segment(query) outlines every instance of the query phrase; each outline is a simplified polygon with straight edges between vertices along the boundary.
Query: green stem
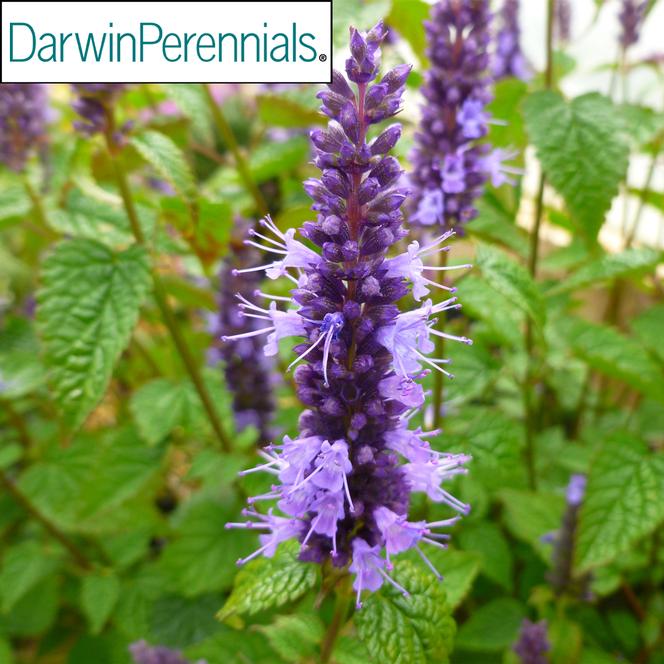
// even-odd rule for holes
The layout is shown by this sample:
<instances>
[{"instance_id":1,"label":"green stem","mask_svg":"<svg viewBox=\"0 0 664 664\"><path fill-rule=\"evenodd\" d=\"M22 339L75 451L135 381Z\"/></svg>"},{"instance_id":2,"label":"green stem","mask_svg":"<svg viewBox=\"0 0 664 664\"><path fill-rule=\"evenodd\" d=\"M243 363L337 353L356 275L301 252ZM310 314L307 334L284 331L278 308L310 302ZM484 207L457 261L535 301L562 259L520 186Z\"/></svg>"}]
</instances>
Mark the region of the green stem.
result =
<instances>
[{"instance_id":1,"label":"green stem","mask_svg":"<svg viewBox=\"0 0 664 664\"><path fill-rule=\"evenodd\" d=\"M32 204L34 215L37 222L40 228L48 239L52 240L57 237L57 234L49 225L41 197L35 189L27 176L23 176L23 184Z\"/></svg>"},{"instance_id":2,"label":"green stem","mask_svg":"<svg viewBox=\"0 0 664 664\"><path fill-rule=\"evenodd\" d=\"M62 532L59 528L35 507L31 502L4 473L0 473L0 483L14 500L33 518L41 524L53 538L57 540L70 554L77 564L85 570L91 570L93 565L87 557L69 537Z\"/></svg>"},{"instance_id":3,"label":"green stem","mask_svg":"<svg viewBox=\"0 0 664 664\"><path fill-rule=\"evenodd\" d=\"M525 342L527 363L523 391L525 418L525 447L524 451L529 485L532 490L537 489L535 438L535 405L536 397L534 387L536 379L533 363L534 347L534 322L529 316L526 321ZM543 169L540 174L536 202L534 223L530 241L530 248L528 262L528 270L533 279L537 279L537 272L539 253L539 237L544 207L544 197L546 178ZM555 6L555 0L548 0L547 9L546 64L544 80L546 89L551 89L553 85L553 29Z\"/></svg>"},{"instance_id":4,"label":"green stem","mask_svg":"<svg viewBox=\"0 0 664 664\"><path fill-rule=\"evenodd\" d=\"M11 423L18 432L21 443L26 450L33 447L30 433L26 423L20 413L16 410L11 402L7 400L0 400L0 402L4 408Z\"/></svg>"},{"instance_id":5,"label":"green stem","mask_svg":"<svg viewBox=\"0 0 664 664\"><path fill-rule=\"evenodd\" d=\"M649 191L655 172L659 155L659 143L658 141L657 148L651 158L644 185L642 195L640 198L639 203L632 226L626 238L626 248L630 248L636 237L646 203L647 193Z\"/></svg>"},{"instance_id":6,"label":"green stem","mask_svg":"<svg viewBox=\"0 0 664 664\"><path fill-rule=\"evenodd\" d=\"M237 170L246 188L254 200L254 203L258 212L262 216L268 215L268 208L265 200L252 175L247 162L238 144L232 129L224 115L219 105L214 98L209 85L203 83L203 88L215 125L217 129L233 156Z\"/></svg>"},{"instance_id":7,"label":"green stem","mask_svg":"<svg viewBox=\"0 0 664 664\"><path fill-rule=\"evenodd\" d=\"M206 386L177 322L176 318L168 302L165 288L159 274L153 269L152 274L154 297L165 324L172 338L177 351L190 377L203 406L211 426L224 451L230 452L232 448L230 439L223 427ZM116 154L112 139L112 130L106 134L108 151L132 231L138 244L145 245L145 238L139 223L138 217L126 175Z\"/></svg>"},{"instance_id":8,"label":"green stem","mask_svg":"<svg viewBox=\"0 0 664 664\"><path fill-rule=\"evenodd\" d=\"M346 621L346 617L353 597L347 592L340 591L336 598L336 605L332 620L327 630L321 646L321 664L327 664L330 660L334 647L337 638Z\"/></svg>"}]
</instances>

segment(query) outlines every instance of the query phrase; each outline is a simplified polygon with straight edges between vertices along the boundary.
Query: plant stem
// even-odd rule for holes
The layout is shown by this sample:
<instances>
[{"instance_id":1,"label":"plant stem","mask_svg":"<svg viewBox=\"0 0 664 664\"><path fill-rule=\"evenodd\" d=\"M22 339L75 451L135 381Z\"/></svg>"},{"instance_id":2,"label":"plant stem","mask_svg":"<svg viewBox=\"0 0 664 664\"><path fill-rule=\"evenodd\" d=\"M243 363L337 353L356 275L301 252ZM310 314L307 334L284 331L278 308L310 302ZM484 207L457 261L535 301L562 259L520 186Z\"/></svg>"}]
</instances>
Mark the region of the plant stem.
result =
<instances>
[{"instance_id":1,"label":"plant stem","mask_svg":"<svg viewBox=\"0 0 664 664\"><path fill-rule=\"evenodd\" d=\"M59 528L35 507L30 501L16 486L14 482L5 475L5 473L0 473L0 483L10 495L24 510L44 527L49 533L56 540L70 553L72 557L80 567L86 570L91 570L93 565L87 557L69 537L62 532Z\"/></svg>"},{"instance_id":2,"label":"plant stem","mask_svg":"<svg viewBox=\"0 0 664 664\"><path fill-rule=\"evenodd\" d=\"M445 375L440 371L434 371L433 406L433 412L432 427L434 430L438 428L443 418L444 384ZM445 354L445 339L437 336L435 344L437 358L442 358ZM448 253L443 251L438 253L438 267L444 267L447 265ZM444 284L445 270L436 271L436 278L439 283ZM439 315L444 318L444 312Z\"/></svg>"},{"instance_id":3,"label":"plant stem","mask_svg":"<svg viewBox=\"0 0 664 664\"><path fill-rule=\"evenodd\" d=\"M35 189L27 176L23 176L23 184L32 204L33 209L36 220L40 228L44 233L48 240L52 240L57 238L57 233L49 226L41 197Z\"/></svg>"},{"instance_id":4,"label":"plant stem","mask_svg":"<svg viewBox=\"0 0 664 664\"><path fill-rule=\"evenodd\" d=\"M345 622L352 598L347 592L344 592L345 587L337 594L335 609L332 620L327 630L321 646L321 664L327 664L330 660L336 640Z\"/></svg>"},{"instance_id":5,"label":"plant stem","mask_svg":"<svg viewBox=\"0 0 664 664\"><path fill-rule=\"evenodd\" d=\"M172 338L177 351L190 377L203 406L212 428L224 451L229 452L232 448L230 439L224 429L216 411L210 395L204 383L197 365L191 353L177 322L176 318L168 302L166 292L159 274L152 269L153 289L155 300L160 311L164 322ZM127 179L126 175L115 152L112 140L112 134L110 130L106 135L108 151L132 231L138 244L144 245L145 241Z\"/></svg>"},{"instance_id":6,"label":"plant stem","mask_svg":"<svg viewBox=\"0 0 664 664\"><path fill-rule=\"evenodd\" d=\"M246 188L254 200L254 203L258 212L261 216L265 216L268 212L267 204L251 173L249 166L239 146L232 130L219 105L214 98L208 84L203 84L203 88L216 128L231 152L233 156L237 170L244 183Z\"/></svg>"},{"instance_id":7,"label":"plant stem","mask_svg":"<svg viewBox=\"0 0 664 664\"><path fill-rule=\"evenodd\" d=\"M9 400L0 400L0 404L5 408L8 418L11 423L17 431L22 445L26 451L33 446L31 436L28 427L21 414L17 411Z\"/></svg>"},{"instance_id":8,"label":"plant stem","mask_svg":"<svg viewBox=\"0 0 664 664\"><path fill-rule=\"evenodd\" d=\"M525 458L529 485L532 490L537 489L535 441L535 403L534 393L535 373L533 369L534 338L533 321L529 316L526 321L525 340L526 358L527 364L523 390L523 395L525 415ZM535 210L535 218L530 240L530 248L528 262L528 269L532 278L536 280L539 254L539 237L544 207L544 196L546 179L543 168L540 173ZM545 89L551 89L553 85L553 29L555 5L555 0L548 0L547 7L546 66L544 79Z\"/></svg>"}]
</instances>

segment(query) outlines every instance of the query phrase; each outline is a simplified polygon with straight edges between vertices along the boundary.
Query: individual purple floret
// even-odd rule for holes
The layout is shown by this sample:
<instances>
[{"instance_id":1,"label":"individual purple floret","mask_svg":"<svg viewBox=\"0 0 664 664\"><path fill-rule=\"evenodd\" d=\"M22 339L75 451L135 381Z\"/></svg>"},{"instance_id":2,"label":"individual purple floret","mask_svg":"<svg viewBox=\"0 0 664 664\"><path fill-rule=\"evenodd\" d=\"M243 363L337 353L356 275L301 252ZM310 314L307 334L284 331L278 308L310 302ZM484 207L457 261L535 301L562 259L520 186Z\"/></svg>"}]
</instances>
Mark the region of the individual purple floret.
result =
<instances>
[{"instance_id":1,"label":"individual purple floret","mask_svg":"<svg viewBox=\"0 0 664 664\"><path fill-rule=\"evenodd\" d=\"M72 104L73 109L83 119L74 121L74 128L84 135L89 136L99 133L103 134L110 130L113 134L114 143L121 143L128 124L118 129L109 125L112 115L109 111L117 98L126 88L127 84L95 83L77 83L71 86L77 97Z\"/></svg>"},{"instance_id":2,"label":"individual purple floret","mask_svg":"<svg viewBox=\"0 0 664 664\"><path fill-rule=\"evenodd\" d=\"M250 425L258 429L260 442L264 444L270 441L272 436L270 425L275 407L272 388L272 363L265 357L261 340L255 336L247 336L231 342L221 343L214 349L215 355L222 361L226 384L233 397L233 409L236 428L239 432ZM238 307L237 295L245 301L254 297L263 279L260 271L246 272L239 275L235 271L250 269L260 263L261 256L258 250L242 242L250 231L248 221L236 220L234 236L231 240L228 254L222 264L219 277L218 315L211 320L210 330L216 339L248 333L262 328L262 320L257 320Z\"/></svg>"},{"instance_id":3,"label":"individual purple floret","mask_svg":"<svg viewBox=\"0 0 664 664\"><path fill-rule=\"evenodd\" d=\"M20 172L24 169L27 160L31 153L40 150L46 143L46 128L48 111L46 86L41 84L5 83L0 85L0 161L13 171Z\"/></svg>"},{"instance_id":4,"label":"individual purple floret","mask_svg":"<svg viewBox=\"0 0 664 664\"><path fill-rule=\"evenodd\" d=\"M490 174L486 168L501 171L515 171L504 166L501 159L508 153L490 154L490 145L477 143L487 134L490 117L485 105L491 100L489 67L490 17L488 0L441 0L432 7L430 20L425 23L428 44L427 51L431 64L422 91L426 101L423 107L420 129L415 136L415 147L412 155L413 171L410 177L413 187L410 221L421 225L449 229L458 228L478 215L475 205Z\"/></svg>"},{"instance_id":5,"label":"individual purple floret","mask_svg":"<svg viewBox=\"0 0 664 664\"><path fill-rule=\"evenodd\" d=\"M554 18L554 30L556 38L559 41L565 43L570 40L571 34L572 9L570 0L556 0Z\"/></svg>"},{"instance_id":6,"label":"individual purple floret","mask_svg":"<svg viewBox=\"0 0 664 664\"><path fill-rule=\"evenodd\" d=\"M190 664L190 661L184 658L180 652L161 646L151 646L143 640L130 644L129 651L135 664ZM194 664L207 664L205 660L198 660Z\"/></svg>"},{"instance_id":7,"label":"individual purple floret","mask_svg":"<svg viewBox=\"0 0 664 664\"><path fill-rule=\"evenodd\" d=\"M649 0L623 0L619 16L621 28L620 42L623 48L626 49L638 42L642 25Z\"/></svg>"},{"instance_id":8,"label":"individual purple floret","mask_svg":"<svg viewBox=\"0 0 664 664\"><path fill-rule=\"evenodd\" d=\"M520 44L519 0L505 0L500 14L501 26L496 37L496 48L492 65L493 76L497 80L504 78L513 77L523 80L528 80L532 74L522 52Z\"/></svg>"},{"instance_id":9,"label":"individual purple floret","mask_svg":"<svg viewBox=\"0 0 664 664\"><path fill-rule=\"evenodd\" d=\"M518 639L514 645L513 650L518 656L522 664L548 664L549 660L546 654L550 649L550 645L547 633L547 624L545 620L535 623L525 618L522 623Z\"/></svg>"},{"instance_id":10,"label":"individual purple floret","mask_svg":"<svg viewBox=\"0 0 664 664\"><path fill-rule=\"evenodd\" d=\"M578 514L581 505L585 494L586 484L586 476L581 474L573 474L570 478L566 493L567 507L563 517L560 529L551 536L554 545L552 563L552 569L548 576L550 582L555 591L559 594L569 590L572 583L574 551Z\"/></svg>"},{"instance_id":11,"label":"individual purple floret","mask_svg":"<svg viewBox=\"0 0 664 664\"><path fill-rule=\"evenodd\" d=\"M299 398L307 407L300 417L298 437L260 451L264 463L243 473L265 471L276 479L268 492L249 499L248 523L229 523L226 527L262 530L261 547L240 564L261 554L271 556L279 542L296 537L301 542L300 559L350 568L359 607L362 590L377 590L386 580L406 595L407 590L390 577L391 556L413 548L433 570L424 546L444 547L447 536L435 531L454 525L457 516L434 522L407 521L411 492L420 492L464 515L470 508L440 487L446 481L464 472L469 456L434 451L427 439L440 433L409 429L409 420L424 404L424 392L418 381L431 369L447 374L444 358L429 358L435 336L470 342L434 329L438 313L460 307L453 296L436 305L426 297L437 284L426 276L434 268L429 263L453 232L444 233L424 246L412 241L405 252L388 258L388 250L407 237L400 209L408 192L400 185L402 172L398 161L388 154L400 137L401 127L394 123L368 140L368 128L397 114L410 66L400 65L377 80L383 26L380 22L366 34L351 28L351 56L346 63L347 78L335 71L328 89L319 93L323 111L330 119L327 128L311 131L320 178L305 181L305 189L312 198L318 221L305 223L300 232L317 251L295 239L295 230L282 231L269 217L261 222L265 230L248 243L277 255L277 259L263 266L269 278L288 277L294 284L288 309L279 309L280 298L259 294L269 303L262 307L240 296L245 314L264 321L267 355L276 354L278 340L292 336L304 337L295 348L295 381ZM262 515L253 506L263 501L277 501L280 516L272 510ZM406 311L395 304L410 293L418 305ZM233 341L261 334L257 331L229 337Z\"/></svg>"}]
</instances>

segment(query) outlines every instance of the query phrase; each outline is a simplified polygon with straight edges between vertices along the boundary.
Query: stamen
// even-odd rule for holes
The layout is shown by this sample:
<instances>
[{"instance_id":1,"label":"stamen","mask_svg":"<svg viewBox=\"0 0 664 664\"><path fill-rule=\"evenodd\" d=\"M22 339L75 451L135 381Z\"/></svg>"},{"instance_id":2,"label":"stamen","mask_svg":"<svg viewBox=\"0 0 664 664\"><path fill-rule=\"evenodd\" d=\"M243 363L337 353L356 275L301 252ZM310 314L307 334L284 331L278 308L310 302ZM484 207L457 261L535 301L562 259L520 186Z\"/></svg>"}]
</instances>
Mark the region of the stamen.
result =
<instances>
[{"instance_id":1,"label":"stamen","mask_svg":"<svg viewBox=\"0 0 664 664\"><path fill-rule=\"evenodd\" d=\"M415 549L422 559L423 561L432 572L436 576L439 581L442 581L443 577L438 571L433 564L424 553L420 549L419 545L416 545Z\"/></svg>"}]
</instances>

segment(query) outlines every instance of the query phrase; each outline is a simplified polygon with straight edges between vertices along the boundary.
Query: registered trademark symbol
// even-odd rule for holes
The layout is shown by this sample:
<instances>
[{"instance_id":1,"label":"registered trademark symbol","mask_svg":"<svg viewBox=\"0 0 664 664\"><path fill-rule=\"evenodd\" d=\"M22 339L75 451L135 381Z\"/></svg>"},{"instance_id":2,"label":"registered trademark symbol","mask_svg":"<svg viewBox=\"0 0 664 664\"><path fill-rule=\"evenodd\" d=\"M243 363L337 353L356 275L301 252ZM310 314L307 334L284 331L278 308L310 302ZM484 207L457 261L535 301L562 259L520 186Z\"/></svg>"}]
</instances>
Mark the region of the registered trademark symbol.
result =
<instances>
[{"instance_id":1,"label":"registered trademark symbol","mask_svg":"<svg viewBox=\"0 0 664 664\"><path fill-rule=\"evenodd\" d=\"M319 59L321 62L325 62L327 59L327 55L325 54L321 54L319 55Z\"/></svg>"}]
</instances>

